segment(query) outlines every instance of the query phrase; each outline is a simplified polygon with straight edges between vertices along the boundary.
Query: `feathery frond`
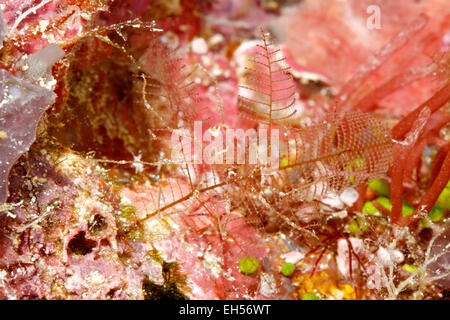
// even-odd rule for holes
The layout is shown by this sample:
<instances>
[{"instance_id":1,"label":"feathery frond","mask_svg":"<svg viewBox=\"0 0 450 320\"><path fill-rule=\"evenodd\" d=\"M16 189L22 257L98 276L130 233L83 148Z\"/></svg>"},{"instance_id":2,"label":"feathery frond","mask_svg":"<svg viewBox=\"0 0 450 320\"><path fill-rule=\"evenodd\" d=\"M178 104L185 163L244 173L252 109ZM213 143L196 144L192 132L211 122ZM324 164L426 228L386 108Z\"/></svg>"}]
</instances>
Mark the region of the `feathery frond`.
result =
<instances>
[{"instance_id":1,"label":"feathery frond","mask_svg":"<svg viewBox=\"0 0 450 320\"><path fill-rule=\"evenodd\" d=\"M257 45L258 49L253 58L249 59L251 67L246 68L247 72L246 76L247 84L240 86L239 104L241 109L262 123L267 123L270 131L273 124L292 117L296 112L293 106L295 102L295 85L292 77L289 71L289 67L285 66L285 59L281 54L279 49L273 49L273 43L269 35L261 28L261 34L262 44Z\"/></svg>"}]
</instances>

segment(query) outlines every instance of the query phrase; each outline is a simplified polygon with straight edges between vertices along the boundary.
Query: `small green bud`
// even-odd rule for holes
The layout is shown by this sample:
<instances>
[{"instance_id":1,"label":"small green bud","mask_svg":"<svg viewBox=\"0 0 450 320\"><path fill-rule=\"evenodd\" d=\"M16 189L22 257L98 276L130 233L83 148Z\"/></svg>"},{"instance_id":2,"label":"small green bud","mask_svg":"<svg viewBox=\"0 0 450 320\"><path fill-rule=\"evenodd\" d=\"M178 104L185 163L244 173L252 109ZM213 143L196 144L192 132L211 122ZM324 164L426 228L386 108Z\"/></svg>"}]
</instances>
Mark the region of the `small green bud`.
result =
<instances>
[{"instance_id":1,"label":"small green bud","mask_svg":"<svg viewBox=\"0 0 450 320\"><path fill-rule=\"evenodd\" d=\"M442 208L438 206L434 206L428 215L428 218L433 222L437 222L443 219L445 214L445 210Z\"/></svg>"},{"instance_id":2,"label":"small green bud","mask_svg":"<svg viewBox=\"0 0 450 320\"><path fill-rule=\"evenodd\" d=\"M356 221L354 220L352 220L349 225L349 232L355 235L361 235L363 232L359 227Z\"/></svg>"},{"instance_id":3,"label":"small green bud","mask_svg":"<svg viewBox=\"0 0 450 320\"><path fill-rule=\"evenodd\" d=\"M316 295L311 293L307 293L303 295L302 300L325 300Z\"/></svg>"},{"instance_id":4,"label":"small green bud","mask_svg":"<svg viewBox=\"0 0 450 320\"><path fill-rule=\"evenodd\" d=\"M450 181L441 193L436 203L442 208L448 210L450 210Z\"/></svg>"},{"instance_id":5,"label":"small green bud","mask_svg":"<svg viewBox=\"0 0 450 320\"><path fill-rule=\"evenodd\" d=\"M392 205L390 199L385 197L379 197L375 199L377 202L385 208L389 210L393 209L392 208Z\"/></svg>"},{"instance_id":6,"label":"small green bud","mask_svg":"<svg viewBox=\"0 0 450 320\"><path fill-rule=\"evenodd\" d=\"M445 210L438 206L434 206L430 212L429 213L427 217L421 220L422 223L425 228L429 228L431 227L429 221L430 220L433 222L437 222L442 220L444 218L445 214Z\"/></svg>"},{"instance_id":7,"label":"small green bud","mask_svg":"<svg viewBox=\"0 0 450 320\"><path fill-rule=\"evenodd\" d=\"M409 203L403 202L402 207L402 215L406 217L407 216L411 215L414 212L415 208L408 204Z\"/></svg>"},{"instance_id":8,"label":"small green bud","mask_svg":"<svg viewBox=\"0 0 450 320\"><path fill-rule=\"evenodd\" d=\"M348 231L353 234L358 235L359 235L368 230L368 228L366 222L363 218L357 217L356 220L354 219L351 221L348 227Z\"/></svg>"},{"instance_id":9,"label":"small green bud","mask_svg":"<svg viewBox=\"0 0 450 320\"><path fill-rule=\"evenodd\" d=\"M373 190L378 194L382 196L390 196L390 190L389 185L385 180L381 179L374 179L369 183L368 187Z\"/></svg>"},{"instance_id":10,"label":"small green bud","mask_svg":"<svg viewBox=\"0 0 450 320\"><path fill-rule=\"evenodd\" d=\"M375 199L377 200L376 201L385 208L391 211L392 209L392 204L389 198L385 197L379 197ZM407 216L411 215L414 212L415 208L410 205L404 201L403 200L402 209L402 215L406 217Z\"/></svg>"},{"instance_id":11,"label":"small green bud","mask_svg":"<svg viewBox=\"0 0 450 320\"><path fill-rule=\"evenodd\" d=\"M410 273L414 273L418 268L418 267L414 265L404 264L402 267L402 269Z\"/></svg>"},{"instance_id":12,"label":"small green bud","mask_svg":"<svg viewBox=\"0 0 450 320\"><path fill-rule=\"evenodd\" d=\"M253 257L245 257L240 260L239 265L240 272L247 275L251 275L251 274L255 273L259 266L259 264L258 260Z\"/></svg>"},{"instance_id":13,"label":"small green bud","mask_svg":"<svg viewBox=\"0 0 450 320\"><path fill-rule=\"evenodd\" d=\"M290 263L284 263L281 268L281 273L286 276L288 277L288 276L292 275L296 268L294 264Z\"/></svg>"},{"instance_id":14,"label":"small green bud","mask_svg":"<svg viewBox=\"0 0 450 320\"><path fill-rule=\"evenodd\" d=\"M373 202L369 201L365 202L362 209L362 213L366 215L374 215L378 213L379 211L373 204Z\"/></svg>"}]
</instances>

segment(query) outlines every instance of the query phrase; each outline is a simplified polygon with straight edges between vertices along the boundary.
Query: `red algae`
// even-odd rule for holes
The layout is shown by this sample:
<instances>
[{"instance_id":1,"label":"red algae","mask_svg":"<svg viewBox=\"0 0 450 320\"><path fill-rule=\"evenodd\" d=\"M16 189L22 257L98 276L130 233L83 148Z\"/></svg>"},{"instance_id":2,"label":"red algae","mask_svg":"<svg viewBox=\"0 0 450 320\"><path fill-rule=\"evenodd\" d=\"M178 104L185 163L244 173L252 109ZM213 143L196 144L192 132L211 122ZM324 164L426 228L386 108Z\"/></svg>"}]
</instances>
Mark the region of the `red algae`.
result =
<instances>
[{"instance_id":1,"label":"red algae","mask_svg":"<svg viewBox=\"0 0 450 320\"><path fill-rule=\"evenodd\" d=\"M443 299L449 290L448 243L450 199L450 86L450 11L445 0L407 1L296 1L176 1L6 0L0 2L0 97L0 299L9 299L325 299ZM248 269L243 261L254 261L257 267Z\"/></svg>"}]
</instances>

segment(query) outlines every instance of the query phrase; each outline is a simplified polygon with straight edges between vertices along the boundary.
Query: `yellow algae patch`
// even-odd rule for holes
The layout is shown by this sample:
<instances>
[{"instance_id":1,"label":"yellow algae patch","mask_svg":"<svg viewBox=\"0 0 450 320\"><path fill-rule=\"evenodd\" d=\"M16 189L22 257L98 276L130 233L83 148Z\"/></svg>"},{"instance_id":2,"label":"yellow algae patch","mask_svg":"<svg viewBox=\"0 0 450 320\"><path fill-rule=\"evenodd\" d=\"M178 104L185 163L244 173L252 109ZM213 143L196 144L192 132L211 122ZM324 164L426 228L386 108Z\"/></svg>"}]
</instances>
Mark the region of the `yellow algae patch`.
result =
<instances>
[{"instance_id":1,"label":"yellow algae patch","mask_svg":"<svg viewBox=\"0 0 450 320\"><path fill-rule=\"evenodd\" d=\"M317 272L311 277L310 273L300 275L294 278L293 283L298 287L297 292L300 297L312 293L326 299L341 300L352 300L356 299L356 296L354 287L346 283L339 283L334 275L328 270L322 270L324 271Z\"/></svg>"}]
</instances>

